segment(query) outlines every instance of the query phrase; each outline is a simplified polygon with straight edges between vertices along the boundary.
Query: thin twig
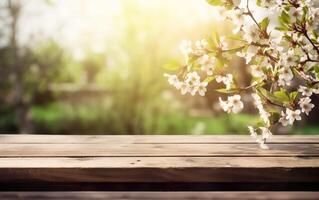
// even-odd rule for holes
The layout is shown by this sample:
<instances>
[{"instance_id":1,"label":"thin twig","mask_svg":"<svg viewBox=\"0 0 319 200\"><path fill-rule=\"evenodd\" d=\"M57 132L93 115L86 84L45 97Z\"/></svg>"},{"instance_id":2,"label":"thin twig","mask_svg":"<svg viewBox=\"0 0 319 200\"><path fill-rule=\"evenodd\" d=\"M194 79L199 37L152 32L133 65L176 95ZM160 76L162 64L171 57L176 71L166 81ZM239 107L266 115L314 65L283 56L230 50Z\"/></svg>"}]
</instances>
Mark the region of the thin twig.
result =
<instances>
[{"instance_id":1,"label":"thin twig","mask_svg":"<svg viewBox=\"0 0 319 200\"><path fill-rule=\"evenodd\" d=\"M248 14L252 19L258 27L261 31L262 30L259 24L254 17L250 9L249 8L249 0L247 0L247 5L246 6L248 13Z\"/></svg>"},{"instance_id":2,"label":"thin twig","mask_svg":"<svg viewBox=\"0 0 319 200\"><path fill-rule=\"evenodd\" d=\"M302 32L304 35L316 50L318 55L319 55L319 49L313 42L310 38L306 30Z\"/></svg>"}]
</instances>

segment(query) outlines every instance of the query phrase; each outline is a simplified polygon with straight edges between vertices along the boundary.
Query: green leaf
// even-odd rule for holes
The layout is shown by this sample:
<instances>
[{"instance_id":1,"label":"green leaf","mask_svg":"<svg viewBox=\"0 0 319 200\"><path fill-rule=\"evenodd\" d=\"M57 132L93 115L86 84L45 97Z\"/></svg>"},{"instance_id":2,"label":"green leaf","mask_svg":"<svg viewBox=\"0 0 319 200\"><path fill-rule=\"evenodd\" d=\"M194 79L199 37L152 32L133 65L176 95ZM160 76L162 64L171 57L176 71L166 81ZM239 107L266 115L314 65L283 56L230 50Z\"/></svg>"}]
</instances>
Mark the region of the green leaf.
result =
<instances>
[{"instance_id":1,"label":"green leaf","mask_svg":"<svg viewBox=\"0 0 319 200\"><path fill-rule=\"evenodd\" d=\"M279 99L278 101L278 98L267 90L263 88L261 88L261 87L257 89L258 92L262 94L262 96L266 97L268 100L275 102L280 101Z\"/></svg>"},{"instance_id":2,"label":"green leaf","mask_svg":"<svg viewBox=\"0 0 319 200\"><path fill-rule=\"evenodd\" d=\"M189 63L194 63L196 60L197 62L198 56L190 56L188 62Z\"/></svg>"},{"instance_id":3,"label":"green leaf","mask_svg":"<svg viewBox=\"0 0 319 200\"><path fill-rule=\"evenodd\" d=\"M272 124L276 122L280 119L281 115L278 111L274 111L269 114L271 114L269 119L271 123Z\"/></svg>"},{"instance_id":4,"label":"green leaf","mask_svg":"<svg viewBox=\"0 0 319 200\"><path fill-rule=\"evenodd\" d=\"M205 78L203 82L205 82L209 83L214 80L215 80L215 76L209 76Z\"/></svg>"},{"instance_id":5,"label":"green leaf","mask_svg":"<svg viewBox=\"0 0 319 200\"><path fill-rule=\"evenodd\" d=\"M260 26L262 30L266 31L270 22L270 19L267 17L265 18L260 22Z\"/></svg>"},{"instance_id":6,"label":"green leaf","mask_svg":"<svg viewBox=\"0 0 319 200\"><path fill-rule=\"evenodd\" d=\"M257 0L257 5L260 6L261 6L261 0Z\"/></svg>"},{"instance_id":7,"label":"green leaf","mask_svg":"<svg viewBox=\"0 0 319 200\"><path fill-rule=\"evenodd\" d=\"M283 10L281 14L278 18L279 26L274 29L281 31L286 31L290 29L289 27L290 23L290 18L289 14L288 14L284 11Z\"/></svg>"},{"instance_id":8,"label":"green leaf","mask_svg":"<svg viewBox=\"0 0 319 200\"><path fill-rule=\"evenodd\" d=\"M258 90L257 91L263 95L263 96L268 97L269 96L268 93L269 93L266 89L260 87L256 89Z\"/></svg>"},{"instance_id":9,"label":"green leaf","mask_svg":"<svg viewBox=\"0 0 319 200\"><path fill-rule=\"evenodd\" d=\"M215 30L213 30L212 33L212 40L214 44L214 46L217 46L215 47L219 46L220 42L220 38L218 32Z\"/></svg>"},{"instance_id":10,"label":"green leaf","mask_svg":"<svg viewBox=\"0 0 319 200\"><path fill-rule=\"evenodd\" d=\"M279 21L284 24L289 24L290 22L290 18L289 14L284 11L282 11L280 18L279 16Z\"/></svg>"},{"instance_id":11,"label":"green leaf","mask_svg":"<svg viewBox=\"0 0 319 200\"><path fill-rule=\"evenodd\" d=\"M174 71L179 70L181 67L182 69L182 67L177 60L172 60L166 64L165 63L162 67L167 70Z\"/></svg>"},{"instance_id":12,"label":"green leaf","mask_svg":"<svg viewBox=\"0 0 319 200\"><path fill-rule=\"evenodd\" d=\"M317 32L314 30L312 31L311 31L315 38L318 38L319 37Z\"/></svg>"},{"instance_id":13,"label":"green leaf","mask_svg":"<svg viewBox=\"0 0 319 200\"><path fill-rule=\"evenodd\" d=\"M260 120L257 124L256 122L256 127L262 127L266 125L263 121Z\"/></svg>"},{"instance_id":14,"label":"green leaf","mask_svg":"<svg viewBox=\"0 0 319 200\"><path fill-rule=\"evenodd\" d=\"M240 46L242 47L237 47L223 52L231 53L235 53L241 51L246 47L244 46Z\"/></svg>"},{"instance_id":15,"label":"green leaf","mask_svg":"<svg viewBox=\"0 0 319 200\"><path fill-rule=\"evenodd\" d=\"M291 92L289 95L291 101L295 101L295 99L296 99L298 95L298 91L294 91L295 92Z\"/></svg>"},{"instance_id":16,"label":"green leaf","mask_svg":"<svg viewBox=\"0 0 319 200\"><path fill-rule=\"evenodd\" d=\"M190 65L192 67L189 69L196 70L200 70L201 68L201 66L197 63L195 62Z\"/></svg>"},{"instance_id":17,"label":"green leaf","mask_svg":"<svg viewBox=\"0 0 319 200\"><path fill-rule=\"evenodd\" d=\"M218 70L223 70L226 63L225 62L222 58L218 57L216 57L215 69Z\"/></svg>"},{"instance_id":18,"label":"green leaf","mask_svg":"<svg viewBox=\"0 0 319 200\"><path fill-rule=\"evenodd\" d=\"M288 27L284 26L278 26L280 27L275 27L276 30L281 31L287 31L290 29Z\"/></svg>"},{"instance_id":19,"label":"green leaf","mask_svg":"<svg viewBox=\"0 0 319 200\"><path fill-rule=\"evenodd\" d=\"M239 90L235 88L227 90L228 89L222 88L224 89L218 89L215 91L222 93L228 94L237 93L238 91Z\"/></svg>"},{"instance_id":20,"label":"green leaf","mask_svg":"<svg viewBox=\"0 0 319 200\"><path fill-rule=\"evenodd\" d=\"M319 67L317 64L314 68L314 73L316 78L319 79Z\"/></svg>"},{"instance_id":21,"label":"green leaf","mask_svg":"<svg viewBox=\"0 0 319 200\"><path fill-rule=\"evenodd\" d=\"M208 37L207 40L208 43L211 50L215 51L216 50L217 46L216 42L214 41L212 37Z\"/></svg>"},{"instance_id":22,"label":"green leaf","mask_svg":"<svg viewBox=\"0 0 319 200\"><path fill-rule=\"evenodd\" d=\"M319 65L316 65L312 67L312 69L315 73L319 73ZM309 71L310 71L310 70L309 69Z\"/></svg>"},{"instance_id":23,"label":"green leaf","mask_svg":"<svg viewBox=\"0 0 319 200\"><path fill-rule=\"evenodd\" d=\"M304 8L303 6L303 14L302 19L305 20L306 20L307 14L308 16L308 11L309 11L306 5Z\"/></svg>"},{"instance_id":24,"label":"green leaf","mask_svg":"<svg viewBox=\"0 0 319 200\"><path fill-rule=\"evenodd\" d=\"M223 1L221 0L207 0L207 4L208 3L211 5L216 6L220 6L224 5Z\"/></svg>"},{"instance_id":25,"label":"green leaf","mask_svg":"<svg viewBox=\"0 0 319 200\"><path fill-rule=\"evenodd\" d=\"M273 94L276 98L278 100L282 102L288 102L290 101L290 97L289 96L286 92L286 91L282 89L282 90L274 92Z\"/></svg>"},{"instance_id":26,"label":"green leaf","mask_svg":"<svg viewBox=\"0 0 319 200\"><path fill-rule=\"evenodd\" d=\"M229 40L242 41L246 42L246 41L242 39L244 38L240 35L229 35L231 36L227 36L225 37Z\"/></svg>"}]
</instances>

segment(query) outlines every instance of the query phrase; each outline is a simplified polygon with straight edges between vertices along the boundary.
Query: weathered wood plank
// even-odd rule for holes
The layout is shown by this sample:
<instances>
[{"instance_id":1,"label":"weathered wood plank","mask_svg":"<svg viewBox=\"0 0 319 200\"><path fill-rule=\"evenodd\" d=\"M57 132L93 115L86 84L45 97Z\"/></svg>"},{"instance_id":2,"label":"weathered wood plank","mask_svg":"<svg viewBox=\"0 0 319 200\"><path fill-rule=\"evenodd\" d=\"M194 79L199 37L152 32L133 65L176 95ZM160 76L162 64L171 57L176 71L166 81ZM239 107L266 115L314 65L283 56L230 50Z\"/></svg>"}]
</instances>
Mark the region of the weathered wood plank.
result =
<instances>
[{"instance_id":1,"label":"weathered wood plank","mask_svg":"<svg viewBox=\"0 0 319 200\"><path fill-rule=\"evenodd\" d=\"M308 182L315 184L318 184L319 176L318 168L240 168L236 167L230 168L216 168L212 167L208 168L195 168L191 167L183 168L159 168L156 167L152 168L68 168L1 168L0 173L1 177L0 182L5 184L10 183L79 183L77 184L86 183L175 183L173 182L182 183L195 183L199 182L204 183L235 183L239 184L250 183L258 183L260 184L269 182L274 183L285 183L289 182L302 184Z\"/></svg>"},{"instance_id":2,"label":"weathered wood plank","mask_svg":"<svg viewBox=\"0 0 319 200\"><path fill-rule=\"evenodd\" d=\"M150 157L94 158L0 158L0 183L29 182L67 182L65 183L98 182L319 182L319 158L301 158L287 157L271 158L249 157L245 158L231 157L220 158L214 157L191 157L187 158L173 157Z\"/></svg>"},{"instance_id":3,"label":"weathered wood plank","mask_svg":"<svg viewBox=\"0 0 319 200\"><path fill-rule=\"evenodd\" d=\"M24 134L10 135L6 135L0 134L0 144L29 144L27 143L34 144L38 143L45 144L122 144L133 143L140 144L138 143L155 144L192 144L201 143L205 144L232 143L256 143L250 136L246 135L177 135L108 135L28 135ZM273 143L280 143L319 144L319 137L315 136L299 135L290 135L286 136L280 135L276 135L268 142Z\"/></svg>"},{"instance_id":4,"label":"weathered wood plank","mask_svg":"<svg viewBox=\"0 0 319 200\"><path fill-rule=\"evenodd\" d=\"M17 169L22 168L30 169L53 168L119 168L123 169L132 168L157 168L161 169L174 168L283 168L287 169L300 168L319 168L319 157L244 157L246 158L238 157L89 157L81 158L59 157L47 157L39 158L41 157L29 158L20 157L18 158L0 158L0 170L4 168L13 168Z\"/></svg>"},{"instance_id":5,"label":"weathered wood plank","mask_svg":"<svg viewBox=\"0 0 319 200\"><path fill-rule=\"evenodd\" d=\"M0 145L0 157L50 157L54 156L59 157L77 157L100 156L108 157L109 156L117 157L138 156L178 156L182 157L189 156L249 156L247 157L256 156L270 156L274 157L287 156L319 156L319 144L270 144L270 150L263 150L259 148L257 144L109 144L105 144L4 144Z\"/></svg>"},{"instance_id":6,"label":"weathered wood plank","mask_svg":"<svg viewBox=\"0 0 319 200\"><path fill-rule=\"evenodd\" d=\"M151 199L155 200L170 199L180 200L201 199L225 199L223 200L232 199L240 199L263 200L267 199L272 200L272 199L281 200L314 200L319 199L319 192L5 192L0 194L0 199L3 200L44 200L42 199L51 200L61 199L76 200L100 200L115 199L140 200Z\"/></svg>"}]
</instances>

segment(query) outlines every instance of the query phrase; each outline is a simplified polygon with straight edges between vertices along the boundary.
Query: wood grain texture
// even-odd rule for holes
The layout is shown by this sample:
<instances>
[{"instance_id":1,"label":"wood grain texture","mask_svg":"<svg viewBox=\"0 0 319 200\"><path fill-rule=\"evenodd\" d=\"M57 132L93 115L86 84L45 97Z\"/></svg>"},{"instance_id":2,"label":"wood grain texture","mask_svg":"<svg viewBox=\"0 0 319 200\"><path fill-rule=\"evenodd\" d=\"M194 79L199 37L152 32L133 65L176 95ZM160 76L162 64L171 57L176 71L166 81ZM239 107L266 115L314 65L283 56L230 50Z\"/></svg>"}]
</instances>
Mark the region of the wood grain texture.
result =
<instances>
[{"instance_id":1,"label":"wood grain texture","mask_svg":"<svg viewBox=\"0 0 319 200\"><path fill-rule=\"evenodd\" d=\"M98 188L102 190L123 190L135 188L139 190L169 190L173 189L182 190L209 190L233 188L240 190L271 190L286 189L315 190L319 189L319 136L274 136L275 140L269 145L271 150L262 150L247 136L96 136L24 135L0 135L0 190L20 188L59 190L66 188L71 190L75 188L83 190Z\"/></svg>"},{"instance_id":2,"label":"wood grain texture","mask_svg":"<svg viewBox=\"0 0 319 200\"><path fill-rule=\"evenodd\" d=\"M255 144L255 142L252 138L247 135L178 135L32 135L24 134L10 135L0 134L0 144L16 144L20 143L23 144L33 144L37 143L44 144L108 144L106 143L121 144L133 143L137 144L141 143L152 144L197 144L195 143L204 144L216 144L220 143L225 144L225 143L236 144L246 143ZM312 144L319 144L319 137L315 136L305 135L289 135L285 136L281 135L275 135L268 143L276 143L283 144L287 143Z\"/></svg>"},{"instance_id":3,"label":"wood grain texture","mask_svg":"<svg viewBox=\"0 0 319 200\"><path fill-rule=\"evenodd\" d=\"M244 157L246 158L238 157L84 157L80 158L62 157L40 157L29 158L21 157L19 158L0 158L0 169L9 168L77 168L150 168L185 168L189 167L198 168L207 168L211 167L220 168L280 168L282 167L289 168L319 168L319 157Z\"/></svg>"},{"instance_id":4,"label":"wood grain texture","mask_svg":"<svg viewBox=\"0 0 319 200\"><path fill-rule=\"evenodd\" d=\"M118 144L109 143L105 144L0 144L0 156L3 157L88 157L92 156L109 157L134 157L138 156L153 157L157 156L162 157L177 156L181 157L198 156L217 156L221 157L232 156L240 156L244 157L259 156L269 156L273 157L290 156L319 156L319 144L270 144L270 150L264 150L259 148L257 144Z\"/></svg>"},{"instance_id":5,"label":"wood grain texture","mask_svg":"<svg viewBox=\"0 0 319 200\"><path fill-rule=\"evenodd\" d=\"M65 199L72 200L115 200L119 199L124 200L162 200L166 199L173 200L191 200L200 199L204 200L213 199L230 200L237 199L248 200L246 199L257 200L302 200L315 200L319 199L319 192L5 192L0 194L0 199L3 200L44 200L42 199L51 200Z\"/></svg>"},{"instance_id":6,"label":"wood grain texture","mask_svg":"<svg viewBox=\"0 0 319 200\"><path fill-rule=\"evenodd\" d=\"M55 169L35 168L24 169L20 168L1 169L0 174L1 178L0 183L5 183L12 182L16 183L21 182L25 183L40 182L48 182L87 183L109 183L120 182L140 183L144 182L149 183L156 182L160 183L165 182L191 182L193 183L200 182L204 183L209 182L219 183L228 182L246 182L244 183L253 182L304 182L318 182L319 178L318 169L304 168L258 168L216 168L212 167L208 168L194 168L188 167L186 168L169 168L165 169L161 168L125 168L121 169L107 168L89 168L85 169L81 168L59 168Z\"/></svg>"}]
</instances>

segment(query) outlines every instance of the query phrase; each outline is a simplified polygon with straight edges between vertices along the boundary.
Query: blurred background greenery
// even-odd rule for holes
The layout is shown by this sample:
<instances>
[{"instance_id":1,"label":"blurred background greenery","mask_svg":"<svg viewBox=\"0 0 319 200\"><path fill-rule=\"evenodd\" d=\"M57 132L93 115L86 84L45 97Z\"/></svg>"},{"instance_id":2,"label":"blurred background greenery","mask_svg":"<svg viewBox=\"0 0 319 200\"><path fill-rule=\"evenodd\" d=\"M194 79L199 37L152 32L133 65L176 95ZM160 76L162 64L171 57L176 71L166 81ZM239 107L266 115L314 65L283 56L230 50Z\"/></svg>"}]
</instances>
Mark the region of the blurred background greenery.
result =
<instances>
[{"instance_id":1,"label":"blurred background greenery","mask_svg":"<svg viewBox=\"0 0 319 200\"><path fill-rule=\"evenodd\" d=\"M235 115L228 115L221 113L216 103L219 94L212 90L218 86L212 84L206 97L197 97L183 96L169 86L163 75L165 71L164 64L181 59L178 47L182 39L199 39L210 35L213 29L223 33L229 32L230 25L217 21L217 11L206 4L205 0L67 0L1 0L0 6L0 133L91 134L227 134L232 133L247 134L246 125L259 122L252 105L245 109L245 114ZM283 130L278 129L279 133L310 134L319 133L318 108L309 117L295 127ZM243 60L234 60L234 70L243 69ZM248 81L244 73L242 79Z\"/></svg>"}]
</instances>

